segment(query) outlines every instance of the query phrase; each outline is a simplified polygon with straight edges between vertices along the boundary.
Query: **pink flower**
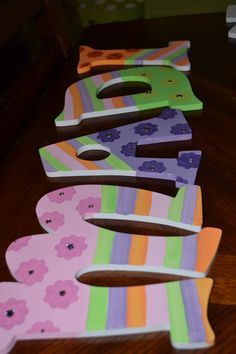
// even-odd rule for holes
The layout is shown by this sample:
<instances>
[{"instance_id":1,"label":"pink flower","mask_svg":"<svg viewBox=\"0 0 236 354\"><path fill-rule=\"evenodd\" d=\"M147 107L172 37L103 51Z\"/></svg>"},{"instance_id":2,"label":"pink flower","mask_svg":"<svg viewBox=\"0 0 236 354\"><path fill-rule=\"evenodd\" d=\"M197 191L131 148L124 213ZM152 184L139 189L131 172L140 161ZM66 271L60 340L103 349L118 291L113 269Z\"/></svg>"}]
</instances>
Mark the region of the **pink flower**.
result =
<instances>
[{"instance_id":1,"label":"pink flower","mask_svg":"<svg viewBox=\"0 0 236 354\"><path fill-rule=\"evenodd\" d=\"M19 281L27 285L32 285L43 280L44 276L48 271L48 267L45 266L45 261L43 260L31 259L31 260L24 262L21 263L16 271L14 275L18 281Z\"/></svg>"},{"instance_id":2,"label":"pink flower","mask_svg":"<svg viewBox=\"0 0 236 354\"><path fill-rule=\"evenodd\" d=\"M18 325L24 322L25 316L29 311L24 300L17 300L13 298L9 298L5 303L0 303L0 327L2 327L7 330L12 328L13 326Z\"/></svg>"},{"instance_id":3,"label":"pink flower","mask_svg":"<svg viewBox=\"0 0 236 354\"><path fill-rule=\"evenodd\" d=\"M70 235L72 236L65 237L61 239L60 243L55 246L55 249L58 251L57 254L58 257L62 257L66 259L71 259L71 258L80 256L82 254L83 250L87 248L87 245L84 240L85 240L84 237L74 235Z\"/></svg>"},{"instance_id":4,"label":"pink flower","mask_svg":"<svg viewBox=\"0 0 236 354\"><path fill-rule=\"evenodd\" d=\"M27 237L20 238L13 241L8 248L8 250L17 251L23 247L25 247L28 243L28 241L33 237L29 236L25 236Z\"/></svg>"},{"instance_id":5,"label":"pink flower","mask_svg":"<svg viewBox=\"0 0 236 354\"><path fill-rule=\"evenodd\" d=\"M26 333L36 333L53 332L60 332L60 329L54 325L51 321L48 321L42 322L39 321L35 323Z\"/></svg>"},{"instance_id":6,"label":"pink flower","mask_svg":"<svg viewBox=\"0 0 236 354\"><path fill-rule=\"evenodd\" d=\"M42 224L46 227L55 231L64 224L64 215L61 214L55 211L56 212L47 212L42 215L39 219L41 224Z\"/></svg>"},{"instance_id":7,"label":"pink flower","mask_svg":"<svg viewBox=\"0 0 236 354\"><path fill-rule=\"evenodd\" d=\"M49 305L53 308L60 308L64 309L69 307L69 305L79 299L77 294L78 290L78 286L74 285L73 281L69 280L64 281L60 280L53 284L55 285L51 285L46 288L46 294L44 298L45 302L49 303Z\"/></svg>"},{"instance_id":8,"label":"pink flower","mask_svg":"<svg viewBox=\"0 0 236 354\"><path fill-rule=\"evenodd\" d=\"M88 198L80 200L79 204L76 208L77 211L78 209L79 214L83 216L85 213L96 212L100 211L101 207L101 198L97 198L89 197Z\"/></svg>"},{"instance_id":9,"label":"pink flower","mask_svg":"<svg viewBox=\"0 0 236 354\"><path fill-rule=\"evenodd\" d=\"M55 191L48 194L48 197L51 202L62 203L66 201L70 201L73 197L73 196L76 192L75 188L73 187L67 187L69 188L60 189Z\"/></svg>"}]
</instances>

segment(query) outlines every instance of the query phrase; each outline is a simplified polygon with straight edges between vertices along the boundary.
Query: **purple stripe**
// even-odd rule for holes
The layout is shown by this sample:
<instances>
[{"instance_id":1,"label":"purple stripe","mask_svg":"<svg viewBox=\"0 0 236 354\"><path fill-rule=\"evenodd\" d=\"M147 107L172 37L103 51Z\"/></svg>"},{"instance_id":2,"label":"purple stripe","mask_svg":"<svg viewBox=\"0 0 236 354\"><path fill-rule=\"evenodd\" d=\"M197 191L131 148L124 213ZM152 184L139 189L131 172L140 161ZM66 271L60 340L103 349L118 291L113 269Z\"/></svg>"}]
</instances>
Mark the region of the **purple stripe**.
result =
<instances>
[{"instance_id":1,"label":"purple stripe","mask_svg":"<svg viewBox=\"0 0 236 354\"><path fill-rule=\"evenodd\" d=\"M124 233L116 233L115 239L114 239L111 257L110 262L112 264L127 264L129 263L129 259L130 249L132 241L132 236Z\"/></svg>"},{"instance_id":2,"label":"purple stripe","mask_svg":"<svg viewBox=\"0 0 236 354\"><path fill-rule=\"evenodd\" d=\"M206 341L206 334L204 329L204 325L202 319L202 311L199 302L198 294L194 280L180 281L183 299L185 307L185 312L189 331L188 332L189 338L191 342L202 342Z\"/></svg>"},{"instance_id":3,"label":"purple stripe","mask_svg":"<svg viewBox=\"0 0 236 354\"><path fill-rule=\"evenodd\" d=\"M148 57L155 54L157 54L164 48L160 48L158 49L150 49L150 51L149 52L139 56L139 57L135 59L135 63L136 61L137 60L148 60ZM130 59L132 59L131 57Z\"/></svg>"},{"instance_id":4,"label":"purple stripe","mask_svg":"<svg viewBox=\"0 0 236 354\"><path fill-rule=\"evenodd\" d=\"M123 96L121 97L125 106L125 107L136 106L136 104L132 97L132 95L125 95L127 96Z\"/></svg>"},{"instance_id":5,"label":"purple stripe","mask_svg":"<svg viewBox=\"0 0 236 354\"><path fill-rule=\"evenodd\" d=\"M70 91L70 89L69 88L66 92L65 99L66 105L65 103L64 110L64 119L69 119L74 118L74 112L73 97Z\"/></svg>"},{"instance_id":6,"label":"purple stripe","mask_svg":"<svg viewBox=\"0 0 236 354\"><path fill-rule=\"evenodd\" d=\"M87 112L93 112L94 110L94 109L91 98L85 85L84 84L84 80L81 80L75 84L80 93L83 104L84 111Z\"/></svg>"},{"instance_id":7,"label":"purple stripe","mask_svg":"<svg viewBox=\"0 0 236 354\"><path fill-rule=\"evenodd\" d=\"M184 53L181 55L173 59L172 58L172 62L176 64L177 61L178 63L178 61L183 59L187 57L187 53L188 52Z\"/></svg>"},{"instance_id":8,"label":"purple stripe","mask_svg":"<svg viewBox=\"0 0 236 354\"><path fill-rule=\"evenodd\" d=\"M40 156L44 169L46 172L53 172L57 170L50 165L48 163L42 156Z\"/></svg>"},{"instance_id":9,"label":"purple stripe","mask_svg":"<svg viewBox=\"0 0 236 354\"><path fill-rule=\"evenodd\" d=\"M126 306L127 292L127 288L123 287L119 287L117 288L109 288L108 312L107 315L107 329L115 329L124 328L127 326L126 323L126 312L127 304Z\"/></svg>"},{"instance_id":10,"label":"purple stripe","mask_svg":"<svg viewBox=\"0 0 236 354\"><path fill-rule=\"evenodd\" d=\"M181 218L182 223L193 224L194 220L194 216L196 204L196 201L197 187L193 185L189 185L186 187L186 191L183 206Z\"/></svg>"},{"instance_id":11,"label":"purple stripe","mask_svg":"<svg viewBox=\"0 0 236 354\"><path fill-rule=\"evenodd\" d=\"M122 80L120 73L117 69L116 71L114 71L110 72L110 74L113 80L115 78L120 78Z\"/></svg>"},{"instance_id":12,"label":"purple stripe","mask_svg":"<svg viewBox=\"0 0 236 354\"><path fill-rule=\"evenodd\" d=\"M134 213L135 207L135 203L136 199L137 189L133 188L125 187L119 187L118 192L118 200L117 204L116 213L126 215Z\"/></svg>"},{"instance_id":13,"label":"purple stripe","mask_svg":"<svg viewBox=\"0 0 236 354\"><path fill-rule=\"evenodd\" d=\"M182 246L182 252L181 269L195 270L195 266L197 253L197 235L195 234L196 235L187 236L183 237Z\"/></svg>"}]
</instances>

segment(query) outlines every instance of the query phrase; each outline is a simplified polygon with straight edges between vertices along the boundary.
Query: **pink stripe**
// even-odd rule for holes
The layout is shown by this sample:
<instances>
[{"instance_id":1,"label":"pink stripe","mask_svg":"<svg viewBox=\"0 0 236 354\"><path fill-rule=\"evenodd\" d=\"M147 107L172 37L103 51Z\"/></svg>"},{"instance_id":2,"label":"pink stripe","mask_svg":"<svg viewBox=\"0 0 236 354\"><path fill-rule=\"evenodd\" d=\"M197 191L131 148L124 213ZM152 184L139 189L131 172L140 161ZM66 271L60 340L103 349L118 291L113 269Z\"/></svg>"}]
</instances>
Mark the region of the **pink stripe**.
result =
<instances>
[{"instance_id":1,"label":"pink stripe","mask_svg":"<svg viewBox=\"0 0 236 354\"><path fill-rule=\"evenodd\" d=\"M102 75L94 75L96 76L92 76L91 78L94 83L96 87L100 87L99 86L104 83L104 81L101 76Z\"/></svg>"},{"instance_id":2,"label":"pink stripe","mask_svg":"<svg viewBox=\"0 0 236 354\"><path fill-rule=\"evenodd\" d=\"M152 205L150 211L150 216L163 218L167 218L170 205L172 198L168 196L165 195L165 196L158 193L153 192L152 195Z\"/></svg>"},{"instance_id":3,"label":"pink stripe","mask_svg":"<svg viewBox=\"0 0 236 354\"><path fill-rule=\"evenodd\" d=\"M115 107L113 103L112 98L106 98L104 99L103 100L104 107L106 110L110 109L114 109ZM104 81L101 76L102 75L98 75L91 77L91 78L94 83L96 87L99 87L102 83L103 85Z\"/></svg>"},{"instance_id":4,"label":"pink stripe","mask_svg":"<svg viewBox=\"0 0 236 354\"><path fill-rule=\"evenodd\" d=\"M167 294L165 284L159 284L155 285L152 285L146 286L146 296L147 310L146 308L147 313L146 322L147 326L160 326L167 327L169 323L168 305L167 302Z\"/></svg>"},{"instance_id":5,"label":"pink stripe","mask_svg":"<svg viewBox=\"0 0 236 354\"><path fill-rule=\"evenodd\" d=\"M55 145L51 145L46 148L48 152L54 156L57 159L68 167L72 169L87 170L79 161L79 158L78 161L74 159L69 155L65 153L65 152Z\"/></svg>"},{"instance_id":6,"label":"pink stripe","mask_svg":"<svg viewBox=\"0 0 236 354\"><path fill-rule=\"evenodd\" d=\"M166 238L164 237L155 237L149 236L148 240L148 246L146 260L146 265L155 266L162 266L164 261L166 249Z\"/></svg>"},{"instance_id":7,"label":"pink stripe","mask_svg":"<svg viewBox=\"0 0 236 354\"><path fill-rule=\"evenodd\" d=\"M73 100L72 96L68 88L65 95L65 99L64 114L64 120L68 120L73 118L74 117Z\"/></svg>"},{"instance_id":8,"label":"pink stripe","mask_svg":"<svg viewBox=\"0 0 236 354\"><path fill-rule=\"evenodd\" d=\"M111 98L105 98L107 99L103 99L103 102L105 109L114 109L115 107Z\"/></svg>"}]
</instances>

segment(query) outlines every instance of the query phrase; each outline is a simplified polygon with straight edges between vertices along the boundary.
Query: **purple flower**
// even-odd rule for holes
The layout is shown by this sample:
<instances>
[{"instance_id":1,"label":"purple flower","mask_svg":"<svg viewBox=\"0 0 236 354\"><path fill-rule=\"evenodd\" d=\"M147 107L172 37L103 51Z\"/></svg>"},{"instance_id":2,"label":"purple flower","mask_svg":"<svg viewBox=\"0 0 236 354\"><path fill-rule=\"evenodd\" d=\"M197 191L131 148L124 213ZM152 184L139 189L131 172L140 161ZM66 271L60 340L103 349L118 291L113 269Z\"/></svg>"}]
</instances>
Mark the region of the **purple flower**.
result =
<instances>
[{"instance_id":1,"label":"purple flower","mask_svg":"<svg viewBox=\"0 0 236 354\"><path fill-rule=\"evenodd\" d=\"M134 127L135 133L136 134L138 134L142 136L149 136L153 134L154 132L158 131L158 126L155 124L150 123L146 122L148 123L140 123L138 126Z\"/></svg>"},{"instance_id":2,"label":"purple flower","mask_svg":"<svg viewBox=\"0 0 236 354\"><path fill-rule=\"evenodd\" d=\"M191 152L187 153L182 153L177 159L177 165L186 169L193 168L198 168L199 164L200 164L201 156Z\"/></svg>"},{"instance_id":3,"label":"purple flower","mask_svg":"<svg viewBox=\"0 0 236 354\"><path fill-rule=\"evenodd\" d=\"M43 280L44 276L48 271L48 267L45 266L45 261L43 260L31 259L31 260L24 262L21 263L16 271L14 275L18 281L19 281L27 285L32 285Z\"/></svg>"},{"instance_id":4,"label":"purple flower","mask_svg":"<svg viewBox=\"0 0 236 354\"><path fill-rule=\"evenodd\" d=\"M85 199L81 199L78 206L77 205L76 209L79 213L79 214L83 216L85 213L96 212L100 211L101 207L101 198L99 198L89 197Z\"/></svg>"},{"instance_id":5,"label":"purple flower","mask_svg":"<svg viewBox=\"0 0 236 354\"><path fill-rule=\"evenodd\" d=\"M46 321L42 322L38 321L26 332L29 333L43 333L48 332L46 333L60 332L60 329L54 325L51 321Z\"/></svg>"},{"instance_id":6,"label":"purple flower","mask_svg":"<svg viewBox=\"0 0 236 354\"><path fill-rule=\"evenodd\" d=\"M16 251L17 251L23 247L27 246L28 242L32 237L30 236L25 236L27 237L23 237L12 242L8 248L8 252L9 250Z\"/></svg>"},{"instance_id":7,"label":"purple flower","mask_svg":"<svg viewBox=\"0 0 236 354\"><path fill-rule=\"evenodd\" d=\"M67 280L65 281L59 280L52 285L51 285L46 288L46 294L44 298L44 301L48 303L53 308L59 308L63 309L68 308L70 304L78 300L78 296L77 294L79 287L75 285L74 284L72 280Z\"/></svg>"},{"instance_id":8,"label":"purple flower","mask_svg":"<svg viewBox=\"0 0 236 354\"><path fill-rule=\"evenodd\" d=\"M42 224L46 227L55 231L60 227L64 225L64 216L61 214L55 211L53 212L45 212L39 219L41 224Z\"/></svg>"},{"instance_id":9,"label":"purple flower","mask_svg":"<svg viewBox=\"0 0 236 354\"><path fill-rule=\"evenodd\" d=\"M140 171L153 172L161 173L165 171L166 169L163 162L158 162L154 160L150 160L152 161L146 161L140 166L138 168Z\"/></svg>"},{"instance_id":10,"label":"purple flower","mask_svg":"<svg viewBox=\"0 0 236 354\"><path fill-rule=\"evenodd\" d=\"M191 129L188 124L184 124L178 123L180 124L177 124L171 127L171 128L170 132L175 135L187 134L191 133Z\"/></svg>"},{"instance_id":11,"label":"purple flower","mask_svg":"<svg viewBox=\"0 0 236 354\"><path fill-rule=\"evenodd\" d=\"M126 156L135 156L137 143L133 143L131 142L127 144L122 146L121 149L121 153L125 155Z\"/></svg>"},{"instance_id":12,"label":"purple flower","mask_svg":"<svg viewBox=\"0 0 236 354\"><path fill-rule=\"evenodd\" d=\"M13 326L18 325L23 323L26 315L29 311L24 300L17 300L13 298L9 298L5 303L0 303L0 327L2 327L7 330L11 329Z\"/></svg>"},{"instance_id":13,"label":"purple flower","mask_svg":"<svg viewBox=\"0 0 236 354\"><path fill-rule=\"evenodd\" d=\"M112 129L111 129L99 132L99 133L97 137L99 139L103 142L112 142L120 138L120 131L114 128Z\"/></svg>"},{"instance_id":14,"label":"purple flower","mask_svg":"<svg viewBox=\"0 0 236 354\"><path fill-rule=\"evenodd\" d=\"M183 184L188 184L188 180L185 179L180 176L177 176L176 181Z\"/></svg>"},{"instance_id":15,"label":"purple flower","mask_svg":"<svg viewBox=\"0 0 236 354\"><path fill-rule=\"evenodd\" d=\"M66 188L57 190L48 194L48 197L51 202L62 203L65 201L70 201L73 197L73 196L76 192L75 188L73 187L68 187Z\"/></svg>"},{"instance_id":16,"label":"purple flower","mask_svg":"<svg viewBox=\"0 0 236 354\"><path fill-rule=\"evenodd\" d=\"M169 108L167 108L163 110L160 115L159 118L165 119L165 120L169 119L173 119L177 114L176 110Z\"/></svg>"},{"instance_id":17,"label":"purple flower","mask_svg":"<svg viewBox=\"0 0 236 354\"><path fill-rule=\"evenodd\" d=\"M57 251L57 255L58 257L62 257L66 259L72 259L70 258L81 256L82 252L87 248L84 237L74 235L70 235L72 236L65 237L61 239L60 243L55 246L55 248Z\"/></svg>"}]
</instances>

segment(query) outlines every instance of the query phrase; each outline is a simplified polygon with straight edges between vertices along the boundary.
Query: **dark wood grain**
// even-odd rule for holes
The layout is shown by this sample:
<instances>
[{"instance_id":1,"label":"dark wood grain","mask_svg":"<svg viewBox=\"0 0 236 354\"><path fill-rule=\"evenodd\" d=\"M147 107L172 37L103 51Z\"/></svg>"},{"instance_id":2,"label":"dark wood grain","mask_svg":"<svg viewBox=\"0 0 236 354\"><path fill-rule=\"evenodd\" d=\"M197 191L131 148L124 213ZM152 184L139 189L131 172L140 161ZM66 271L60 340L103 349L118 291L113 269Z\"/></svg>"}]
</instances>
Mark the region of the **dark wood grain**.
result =
<instances>
[{"instance_id":1,"label":"dark wood grain","mask_svg":"<svg viewBox=\"0 0 236 354\"><path fill-rule=\"evenodd\" d=\"M214 354L218 353L231 354L235 352L236 344L236 280L235 276L236 262L235 248L236 232L235 211L236 189L235 181L236 169L235 161L236 103L236 43L228 41L224 14L201 15L94 26L85 30L80 42L96 48L154 47L165 46L168 40L187 39L191 41L190 57L192 68L189 78L196 96L204 102L204 110L196 116L189 114L188 119L193 131L193 139L188 149L194 148L203 150L203 157L196 183L201 186L203 194L204 226L221 227L223 231L222 240L213 266L209 274L215 281L209 305L209 318L216 335L216 344L212 349L181 351L171 347L168 333L160 333L92 339L32 341L18 343L11 353L41 353L45 354L74 353L184 353ZM5 251L10 242L21 236L43 232L35 216L35 205L41 196L54 189L67 186L73 183L101 182L99 178L84 179L80 178L60 179L48 179L44 174L38 154L38 148L54 142L82 134L81 128L75 127L62 130L55 128L53 120L63 108L65 88L78 79L76 72L77 56L76 54L64 62L60 70L55 73L46 90L30 113L27 123L22 128L17 139L5 156L0 169L1 180L0 191L1 198L0 249L0 281L12 280L5 262ZM171 281L171 277L161 277L155 274L136 273L132 274L116 273L116 279L107 272L102 274L88 274L82 277L80 281L101 285L149 284L162 281ZM106 181L138 187L147 187L147 181L115 179ZM158 185L151 181L148 185L151 189L159 191ZM97 127L94 125L83 128L85 133L92 131Z\"/></svg>"}]
</instances>

